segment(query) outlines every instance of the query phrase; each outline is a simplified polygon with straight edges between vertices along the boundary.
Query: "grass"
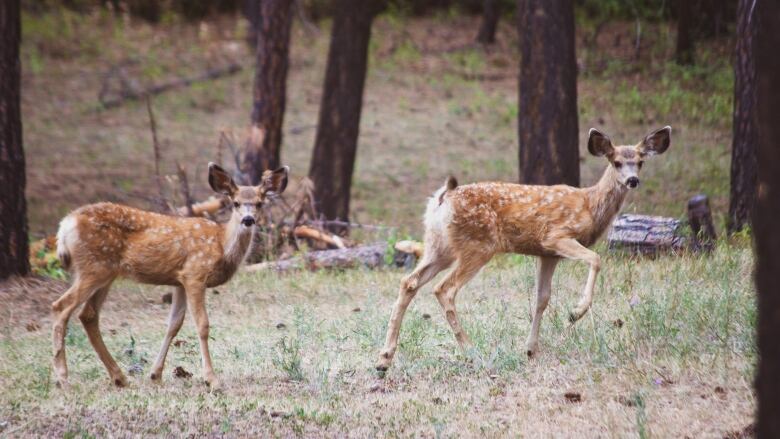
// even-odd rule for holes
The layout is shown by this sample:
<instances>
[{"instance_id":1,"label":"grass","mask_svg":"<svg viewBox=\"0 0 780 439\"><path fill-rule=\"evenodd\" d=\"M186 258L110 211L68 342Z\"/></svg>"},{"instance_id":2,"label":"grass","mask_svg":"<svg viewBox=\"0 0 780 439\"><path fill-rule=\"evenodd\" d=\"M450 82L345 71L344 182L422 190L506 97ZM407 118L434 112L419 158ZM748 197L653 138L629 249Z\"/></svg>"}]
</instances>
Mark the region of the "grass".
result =
<instances>
[{"instance_id":1,"label":"grass","mask_svg":"<svg viewBox=\"0 0 780 439\"><path fill-rule=\"evenodd\" d=\"M429 286L423 290L408 311L395 364L382 380L373 370L401 273L396 270L302 273L291 276L241 274L209 298L213 357L224 387L213 393L198 379L200 359L196 334L188 319L169 355L163 383L155 386L146 378L164 332L167 305L157 304L161 289L120 282L109 297L101 324L106 342L124 370L139 363L144 373L130 376L130 388L114 390L78 322L71 323L66 345L73 389L63 393L51 382L49 331L28 332L23 328L5 327L0 342L0 419L9 421L8 435L155 435L212 434L245 435L456 436L489 435L602 436L625 437L714 436L741 429L751 422L754 406L751 385L756 354L754 338L755 306L751 280L752 258L750 248L721 243L710 257L686 256L639 260L605 253L594 306L582 321L571 327L566 320L586 277L586 267L575 263L562 263L554 279L554 294L542 326L540 356L529 361L524 354L535 266L532 258L516 256L499 257L460 293L458 303L464 327L476 344L472 352L460 352ZM171 372L178 365L195 374L189 379L174 378ZM567 402L564 393L579 393L582 402Z\"/></svg>"},{"instance_id":2,"label":"grass","mask_svg":"<svg viewBox=\"0 0 780 439\"><path fill-rule=\"evenodd\" d=\"M0 310L0 420L1 436L95 437L112 435L351 436L711 437L742 430L752 422L755 403L751 388L756 357L752 251L742 238L719 244L713 255L634 260L596 247L604 262L592 310L573 327L566 321L586 278L586 267L563 262L554 279L554 295L542 325L540 356L530 361L524 355L535 270L533 260L523 256L498 257L460 293L458 307L464 327L475 343L474 351L460 352L428 286L407 312L395 365L382 380L373 369L402 272L393 270L251 275L242 273L209 297L213 359L225 386L213 393L199 380L200 360L197 337L189 319L170 352L162 386L146 379L164 332L168 307L158 302L165 289L118 282L109 297L101 323L106 343L124 370L135 369L129 389L113 390L76 317L66 340L73 390L63 393L51 381L47 307L13 306ZM247 67L238 75L160 95L153 100L163 148L163 173L174 173L175 161L187 164L195 198L206 198L205 163L216 158L219 130L233 132L241 145L250 107L252 77L251 56L243 43L245 23L228 17L194 26L172 20L159 29L101 14L85 17L57 13L23 17L23 108L31 231L35 237L53 233L60 218L73 207L98 200L113 200L144 207L156 191L146 109L142 102L98 112L97 93L108 66L135 59L129 71L143 81L158 81L239 59ZM377 19L372 38L352 201L352 220L393 226L389 240L421 236L420 217L425 198L452 172L461 182L517 179L517 56L514 27L507 19L500 23L497 45L486 52L469 46L479 19L456 14L411 20L398 11ZM689 196L707 192L717 221L722 224L727 206L732 82L725 41L700 45L697 68L670 65L674 34L666 24L644 24L640 60L634 59L634 22L606 25L595 48L578 43L582 184L595 183L605 164L583 150L588 126L600 127L618 143L637 142L647 131L670 123L674 128L671 150L644 166L642 188L630 197L623 211L683 217ZM294 25L282 159L293 168L292 189L308 167L324 71L329 22L314 35ZM175 379L171 372L178 365L195 376Z\"/></svg>"}]
</instances>

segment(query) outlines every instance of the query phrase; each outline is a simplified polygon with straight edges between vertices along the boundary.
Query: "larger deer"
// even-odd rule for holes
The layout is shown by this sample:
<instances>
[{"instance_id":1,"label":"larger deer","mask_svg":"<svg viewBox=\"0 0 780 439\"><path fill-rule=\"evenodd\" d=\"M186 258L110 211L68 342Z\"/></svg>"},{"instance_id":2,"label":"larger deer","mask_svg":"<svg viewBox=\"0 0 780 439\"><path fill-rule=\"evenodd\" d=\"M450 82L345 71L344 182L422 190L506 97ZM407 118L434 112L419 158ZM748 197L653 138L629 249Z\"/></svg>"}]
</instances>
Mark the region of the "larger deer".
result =
<instances>
[{"instance_id":1,"label":"larger deer","mask_svg":"<svg viewBox=\"0 0 780 439\"><path fill-rule=\"evenodd\" d=\"M289 168L285 167L264 174L263 180L259 186L237 186L227 173L217 165L209 163L209 184L213 190L229 197L233 214L225 225L202 218L182 218L163 215L109 203L102 203L84 206L71 213L61 221L58 233L58 255L64 267L70 269L74 280L72 286L53 305L53 365L57 381L62 386L66 386L68 375L64 344L64 339L69 318L80 305L86 303L79 316L91 343L116 386L126 386L126 378L104 344L99 328L100 311L113 281L118 277L130 278L142 283L175 286L167 331L151 373L151 380L160 380L170 344L182 325L187 306L196 323L200 344L204 379L212 387L218 385L208 348L209 324L205 306L205 289L223 284L231 278L246 256L252 244L256 221L263 205L271 193L281 194L286 187Z\"/></svg>"},{"instance_id":2,"label":"larger deer","mask_svg":"<svg viewBox=\"0 0 780 439\"><path fill-rule=\"evenodd\" d=\"M536 307L526 345L528 355L533 356L538 350L538 336L542 315L548 305L551 293L551 280L557 264L562 258L584 261L590 268L581 299L569 316L572 323L580 319L591 306L596 277L600 269L600 256L589 249L606 230L621 207L629 190L639 186L638 174L646 157L665 152L670 144L671 128L667 126L648 135L638 145L614 146L606 135L594 129L589 131L588 150L592 155L606 158L609 163L600 180L593 187L577 188L564 185L542 186L501 183L478 183L458 187L453 177L429 199L424 219L425 228L423 256L414 271L403 279L389 323L385 344L375 368L382 371L388 369L396 351L400 328L405 311L419 289L440 272L453 265L453 269L433 290L460 347L466 349L471 343L460 325L455 306L455 298L460 288L477 274L482 267L497 253L517 253L537 256L539 260L536 282Z\"/></svg>"}]
</instances>

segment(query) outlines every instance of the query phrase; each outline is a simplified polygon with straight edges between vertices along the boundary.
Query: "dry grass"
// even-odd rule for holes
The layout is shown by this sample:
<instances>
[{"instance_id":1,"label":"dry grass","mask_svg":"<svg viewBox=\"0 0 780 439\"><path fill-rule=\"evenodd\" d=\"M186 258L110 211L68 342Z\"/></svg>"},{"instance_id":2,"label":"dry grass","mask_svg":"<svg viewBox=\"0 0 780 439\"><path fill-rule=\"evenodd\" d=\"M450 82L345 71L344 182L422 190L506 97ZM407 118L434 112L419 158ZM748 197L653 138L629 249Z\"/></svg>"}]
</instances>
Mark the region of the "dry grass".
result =
<instances>
[{"instance_id":1,"label":"dry grass","mask_svg":"<svg viewBox=\"0 0 780 439\"><path fill-rule=\"evenodd\" d=\"M78 322L72 323L66 343L73 390L66 394L51 383L48 319L38 320L43 329L30 332L22 326L4 326L0 343L0 421L9 422L6 435L193 435L368 436L453 436L666 437L714 437L741 430L751 423L754 406L751 384L756 353L753 335L755 308L751 279L752 259L750 249L721 245L712 257L671 257L638 261L613 255L606 256L594 306L583 320L570 328L565 318L585 280L586 267L565 262L554 279L554 295L542 327L540 357L527 361L523 344L527 334L534 270L532 258L500 257L462 291L458 300L464 326L476 344L474 352L460 352L429 288L425 288L413 304L404 323L396 363L382 380L371 367L381 345L401 271L355 271L339 273L303 273L292 276L242 274L208 298L213 332L212 353L224 386L215 394L200 382L197 338L189 319L178 338L183 344L172 349L162 385L153 385L146 376L164 332L167 305L158 304L163 289L120 283L109 297L101 324L107 344L125 370L138 363L144 373L131 377L129 389L114 390ZM194 378L173 378L172 371L177 365L195 374ZM577 393L582 401L570 402L564 394Z\"/></svg>"}]
</instances>

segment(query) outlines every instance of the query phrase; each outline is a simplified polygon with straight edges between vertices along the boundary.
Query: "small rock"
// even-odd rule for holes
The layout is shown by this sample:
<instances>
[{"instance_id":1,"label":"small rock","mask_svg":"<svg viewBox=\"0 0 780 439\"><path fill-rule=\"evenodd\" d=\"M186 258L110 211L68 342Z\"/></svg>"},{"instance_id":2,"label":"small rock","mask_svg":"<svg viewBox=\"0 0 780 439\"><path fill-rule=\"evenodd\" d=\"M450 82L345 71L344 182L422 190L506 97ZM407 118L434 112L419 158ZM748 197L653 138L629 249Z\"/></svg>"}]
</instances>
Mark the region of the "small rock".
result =
<instances>
[{"instance_id":1,"label":"small rock","mask_svg":"<svg viewBox=\"0 0 780 439\"><path fill-rule=\"evenodd\" d=\"M143 373L143 367L140 363L135 363L128 367L127 371L129 375L139 375Z\"/></svg>"},{"instance_id":2,"label":"small rock","mask_svg":"<svg viewBox=\"0 0 780 439\"><path fill-rule=\"evenodd\" d=\"M0 421L0 432L4 431L7 427L8 427L9 423L8 421Z\"/></svg>"},{"instance_id":3,"label":"small rock","mask_svg":"<svg viewBox=\"0 0 780 439\"><path fill-rule=\"evenodd\" d=\"M182 367L181 366L177 366L173 371L173 375L178 378L191 378L193 374L189 372Z\"/></svg>"},{"instance_id":4,"label":"small rock","mask_svg":"<svg viewBox=\"0 0 780 439\"><path fill-rule=\"evenodd\" d=\"M281 330L286 328L286 324L282 322L278 322L275 326L276 326L276 328Z\"/></svg>"},{"instance_id":5,"label":"small rock","mask_svg":"<svg viewBox=\"0 0 780 439\"><path fill-rule=\"evenodd\" d=\"M624 322L620 319L619 318L613 321L613 326L617 327L618 328L622 328L622 327L624 324Z\"/></svg>"},{"instance_id":6,"label":"small rock","mask_svg":"<svg viewBox=\"0 0 780 439\"><path fill-rule=\"evenodd\" d=\"M431 317L431 315L427 313L423 313L422 316L423 319L430 319Z\"/></svg>"},{"instance_id":7,"label":"small rock","mask_svg":"<svg viewBox=\"0 0 780 439\"><path fill-rule=\"evenodd\" d=\"M565 399L569 402L574 403L578 403L582 401L582 397L580 393L578 392L566 392L564 395Z\"/></svg>"},{"instance_id":8,"label":"small rock","mask_svg":"<svg viewBox=\"0 0 780 439\"><path fill-rule=\"evenodd\" d=\"M290 417L290 414L282 411L278 411L274 410L270 412L270 417L273 418L286 418Z\"/></svg>"},{"instance_id":9,"label":"small rock","mask_svg":"<svg viewBox=\"0 0 780 439\"><path fill-rule=\"evenodd\" d=\"M161 297L161 303L166 304L171 304L172 302L172 293L168 292L169 293L164 293Z\"/></svg>"},{"instance_id":10,"label":"small rock","mask_svg":"<svg viewBox=\"0 0 780 439\"><path fill-rule=\"evenodd\" d=\"M357 312L361 312L361 308L360 307L356 307L352 309L352 312L357 313Z\"/></svg>"},{"instance_id":11,"label":"small rock","mask_svg":"<svg viewBox=\"0 0 780 439\"><path fill-rule=\"evenodd\" d=\"M219 291L215 289L213 291L212 289L212 294L216 295L220 295L221 294L220 291Z\"/></svg>"},{"instance_id":12,"label":"small rock","mask_svg":"<svg viewBox=\"0 0 780 439\"><path fill-rule=\"evenodd\" d=\"M443 404L443 402L442 398L438 397L434 397L432 400L432 401L435 405L439 405Z\"/></svg>"},{"instance_id":13,"label":"small rock","mask_svg":"<svg viewBox=\"0 0 780 439\"><path fill-rule=\"evenodd\" d=\"M26 326L26 330L29 332L34 332L39 330L40 329L40 325L36 322L28 322Z\"/></svg>"}]
</instances>

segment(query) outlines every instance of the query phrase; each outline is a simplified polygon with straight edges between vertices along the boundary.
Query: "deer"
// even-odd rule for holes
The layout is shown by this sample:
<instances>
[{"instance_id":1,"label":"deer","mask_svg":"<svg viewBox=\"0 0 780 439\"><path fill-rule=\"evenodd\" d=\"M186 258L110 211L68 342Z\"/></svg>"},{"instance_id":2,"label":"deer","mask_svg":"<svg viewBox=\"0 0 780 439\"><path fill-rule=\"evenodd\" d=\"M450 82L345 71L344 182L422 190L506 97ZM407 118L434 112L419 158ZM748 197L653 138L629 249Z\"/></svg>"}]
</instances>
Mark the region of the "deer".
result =
<instances>
[{"instance_id":1,"label":"deer","mask_svg":"<svg viewBox=\"0 0 780 439\"><path fill-rule=\"evenodd\" d=\"M551 279L560 259L580 261L589 265L589 272L580 300L568 316L572 324L579 320L591 306L596 279L601 267L601 259L597 253L589 249L601 237L621 208L629 191L638 187L640 182L638 175L646 158L666 152L671 142L671 127L667 126L649 134L636 145L614 146L608 136L595 129L589 131L587 147L591 155L607 158L608 164L597 184L580 189L566 185L527 185L498 182L484 182L459 186L453 176L429 198L424 217L424 246L423 255L413 271L402 279L388 325L385 343L375 367L380 373L389 369L396 351L401 324L406 310L420 288L445 269L455 266L434 288L434 294L461 349L468 350L472 345L459 320L455 304L458 291L470 280L498 253L518 253L537 257L536 292L535 308L526 345L526 352L530 359L537 353L539 332L542 316L551 298Z\"/></svg>"},{"instance_id":2,"label":"deer","mask_svg":"<svg viewBox=\"0 0 780 439\"><path fill-rule=\"evenodd\" d=\"M174 286L166 333L160 351L152 368L150 378L158 383L161 379L167 352L183 323L186 309L190 311L197 329L201 353L203 377L208 387L217 388L219 384L213 369L208 346L209 322L205 306L206 288L222 285L233 276L250 251L257 222L266 200L285 191L290 167L265 172L259 186L238 186L224 169L213 163L208 164L208 183L212 189L230 200L231 216L227 223L221 224L205 218L169 216L111 203L99 203L82 206L66 216L60 223L57 235L57 255L63 267L71 272L73 282L69 289L52 304L53 324L53 368L58 386L68 388L68 373L64 342L70 316L80 305L85 304L79 316L91 344L107 370L113 384L119 388L127 385L126 377L106 348L99 329L100 311L115 278L126 278L144 284Z\"/></svg>"}]
</instances>

